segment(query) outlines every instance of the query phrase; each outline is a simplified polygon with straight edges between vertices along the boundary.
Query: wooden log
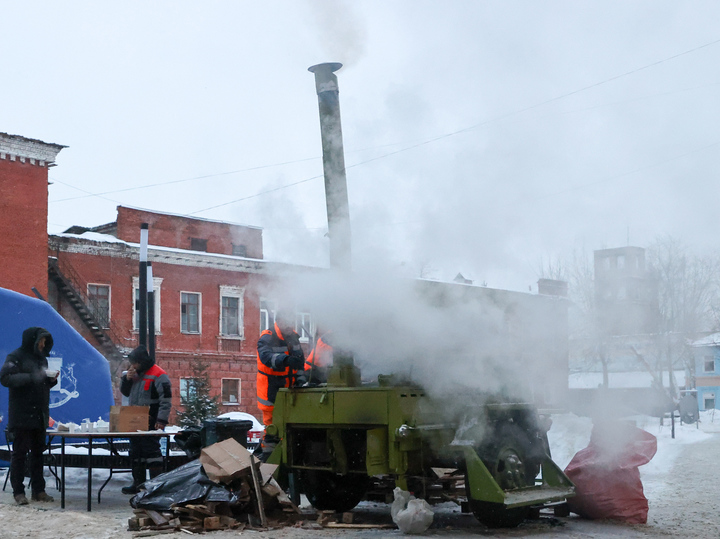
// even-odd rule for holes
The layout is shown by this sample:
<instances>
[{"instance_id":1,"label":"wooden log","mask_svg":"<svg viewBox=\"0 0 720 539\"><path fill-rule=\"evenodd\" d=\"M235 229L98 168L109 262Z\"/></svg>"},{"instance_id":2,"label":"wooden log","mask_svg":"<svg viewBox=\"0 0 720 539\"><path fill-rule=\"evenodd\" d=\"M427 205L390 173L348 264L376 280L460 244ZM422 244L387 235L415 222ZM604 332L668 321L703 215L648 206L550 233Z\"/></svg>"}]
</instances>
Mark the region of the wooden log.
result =
<instances>
[{"instance_id":1,"label":"wooden log","mask_svg":"<svg viewBox=\"0 0 720 539\"><path fill-rule=\"evenodd\" d=\"M220 517L216 516L206 517L203 523L203 528L206 530L217 530L223 528L222 523L221 525Z\"/></svg>"},{"instance_id":2,"label":"wooden log","mask_svg":"<svg viewBox=\"0 0 720 539\"><path fill-rule=\"evenodd\" d=\"M353 523L353 518L354 516L352 512L344 512L342 515L342 523L346 524L350 524Z\"/></svg>"}]
</instances>

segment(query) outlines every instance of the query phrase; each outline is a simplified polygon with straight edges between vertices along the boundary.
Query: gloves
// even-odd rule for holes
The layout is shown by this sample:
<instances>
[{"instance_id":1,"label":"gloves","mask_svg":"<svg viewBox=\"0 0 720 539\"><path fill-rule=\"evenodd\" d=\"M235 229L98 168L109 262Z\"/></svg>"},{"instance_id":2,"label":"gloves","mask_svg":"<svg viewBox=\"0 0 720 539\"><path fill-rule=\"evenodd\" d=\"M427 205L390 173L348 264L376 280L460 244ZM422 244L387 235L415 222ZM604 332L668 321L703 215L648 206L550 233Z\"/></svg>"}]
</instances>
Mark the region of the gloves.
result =
<instances>
[{"instance_id":1,"label":"gloves","mask_svg":"<svg viewBox=\"0 0 720 539\"><path fill-rule=\"evenodd\" d=\"M288 357L287 363L290 369L298 371L300 370L304 370L305 364L304 357L292 355Z\"/></svg>"}]
</instances>

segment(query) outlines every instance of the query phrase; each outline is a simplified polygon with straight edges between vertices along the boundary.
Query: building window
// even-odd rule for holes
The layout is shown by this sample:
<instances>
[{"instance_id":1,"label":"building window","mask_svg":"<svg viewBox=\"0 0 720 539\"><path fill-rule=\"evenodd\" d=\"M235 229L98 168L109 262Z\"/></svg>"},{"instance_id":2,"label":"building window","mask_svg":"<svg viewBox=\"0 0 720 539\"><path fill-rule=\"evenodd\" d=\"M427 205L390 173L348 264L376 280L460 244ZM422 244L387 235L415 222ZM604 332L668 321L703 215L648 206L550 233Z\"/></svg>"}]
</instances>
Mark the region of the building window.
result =
<instances>
[{"instance_id":1,"label":"building window","mask_svg":"<svg viewBox=\"0 0 720 539\"><path fill-rule=\"evenodd\" d=\"M618 255L617 258L616 266L618 270L623 270L625 267L625 256L623 255Z\"/></svg>"},{"instance_id":2,"label":"building window","mask_svg":"<svg viewBox=\"0 0 720 539\"><path fill-rule=\"evenodd\" d=\"M195 238L190 238L190 250L207 252L207 239Z\"/></svg>"},{"instance_id":3,"label":"building window","mask_svg":"<svg viewBox=\"0 0 720 539\"><path fill-rule=\"evenodd\" d=\"M195 386L192 382L192 378L179 378L179 392L181 400L186 400L194 395L195 390Z\"/></svg>"},{"instance_id":4,"label":"building window","mask_svg":"<svg viewBox=\"0 0 720 539\"><path fill-rule=\"evenodd\" d=\"M155 322L155 330L156 334L160 334L161 310L161 285L164 278L157 277L153 277L154 304ZM133 277L133 308L134 312L133 321L133 330L137 331L139 328L139 277Z\"/></svg>"},{"instance_id":5,"label":"building window","mask_svg":"<svg viewBox=\"0 0 720 539\"><path fill-rule=\"evenodd\" d=\"M706 373L714 373L715 371L715 360L713 356L705 356L704 359L704 368L703 372Z\"/></svg>"},{"instance_id":6,"label":"building window","mask_svg":"<svg viewBox=\"0 0 720 539\"><path fill-rule=\"evenodd\" d=\"M296 330L300 337L300 342L309 342L310 337L312 330L312 321L310 313L306 312L296 312Z\"/></svg>"},{"instance_id":7,"label":"building window","mask_svg":"<svg viewBox=\"0 0 720 539\"><path fill-rule=\"evenodd\" d=\"M222 394L222 404L229 405L236 405L240 403L241 380L232 378L232 379L225 378L221 380Z\"/></svg>"},{"instance_id":8,"label":"building window","mask_svg":"<svg viewBox=\"0 0 720 539\"><path fill-rule=\"evenodd\" d=\"M276 307L276 302L267 300L261 298L259 303L260 315L260 328L261 332L270 329L271 325L274 323Z\"/></svg>"},{"instance_id":9,"label":"building window","mask_svg":"<svg viewBox=\"0 0 720 539\"><path fill-rule=\"evenodd\" d=\"M201 329L201 294L189 292L181 292L181 333L200 333Z\"/></svg>"},{"instance_id":10,"label":"building window","mask_svg":"<svg viewBox=\"0 0 720 539\"><path fill-rule=\"evenodd\" d=\"M235 256L243 257L247 257L247 249L246 245L242 244L236 245L237 244L232 244L232 255Z\"/></svg>"},{"instance_id":11,"label":"building window","mask_svg":"<svg viewBox=\"0 0 720 539\"><path fill-rule=\"evenodd\" d=\"M98 323L103 328L109 328L110 316L110 285L87 284L87 290L88 306L90 312Z\"/></svg>"},{"instance_id":12,"label":"building window","mask_svg":"<svg viewBox=\"0 0 720 539\"><path fill-rule=\"evenodd\" d=\"M704 409L706 410L710 410L715 409L715 396L714 392L703 393L703 401Z\"/></svg>"},{"instance_id":13,"label":"building window","mask_svg":"<svg viewBox=\"0 0 720 539\"><path fill-rule=\"evenodd\" d=\"M244 337L244 329L243 314L244 308L243 299L244 289L240 287L226 286L220 286L220 334L224 336L240 338Z\"/></svg>"}]
</instances>

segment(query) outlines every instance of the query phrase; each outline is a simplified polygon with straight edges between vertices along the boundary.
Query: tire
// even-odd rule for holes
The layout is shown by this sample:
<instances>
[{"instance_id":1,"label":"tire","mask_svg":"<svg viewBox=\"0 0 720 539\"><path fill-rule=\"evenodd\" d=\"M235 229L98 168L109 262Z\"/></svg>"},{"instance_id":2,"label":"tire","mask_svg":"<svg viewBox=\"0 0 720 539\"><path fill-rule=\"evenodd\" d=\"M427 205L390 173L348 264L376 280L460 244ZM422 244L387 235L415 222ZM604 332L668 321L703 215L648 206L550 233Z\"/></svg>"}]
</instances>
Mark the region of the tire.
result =
<instances>
[{"instance_id":1,"label":"tire","mask_svg":"<svg viewBox=\"0 0 720 539\"><path fill-rule=\"evenodd\" d=\"M301 486L312 506L318 510L332 510L338 512L351 511L363 498L368 487L369 477L359 474L348 474L343 476L328 471L310 470L304 470L301 477Z\"/></svg>"},{"instance_id":2,"label":"tire","mask_svg":"<svg viewBox=\"0 0 720 539\"><path fill-rule=\"evenodd\" d=\"M478 453L494 479L503 490L512 490L534 485L534 481L539 469L539 462L529 457L532 453L532 448L528 437L524 431L515 425L504 425L495 435L492 441L478 449ZM490 528L516 527L526 519L530 511L530 506L518 507L509 509L503 504L474 500L469 497L470 507L476 519Z\"/></svg>"}]
</instances>

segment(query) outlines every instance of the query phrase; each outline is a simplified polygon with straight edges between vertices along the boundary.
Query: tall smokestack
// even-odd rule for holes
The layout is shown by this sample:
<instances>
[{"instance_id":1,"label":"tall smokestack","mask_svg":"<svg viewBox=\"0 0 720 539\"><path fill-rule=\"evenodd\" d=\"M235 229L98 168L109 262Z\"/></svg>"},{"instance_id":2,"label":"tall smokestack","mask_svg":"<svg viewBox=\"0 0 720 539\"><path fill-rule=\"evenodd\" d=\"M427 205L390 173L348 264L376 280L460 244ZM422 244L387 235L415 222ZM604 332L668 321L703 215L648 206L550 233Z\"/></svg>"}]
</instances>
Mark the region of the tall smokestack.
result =
<instances>
[{"instance_id":1,"label":"tall smokestack","mask_svg":"<svg viewBox=\"0 0 720 539\"><path fill-rule=\"evenodd\" d=\"M333 73L342 67L342 63L322 63L307 69L315 75L316 89L318 97L323 153L323 160L328 228L330 244L330 268L351 270L351 232L342 135L337 78Z\"/></svg>"}]
</instances>

